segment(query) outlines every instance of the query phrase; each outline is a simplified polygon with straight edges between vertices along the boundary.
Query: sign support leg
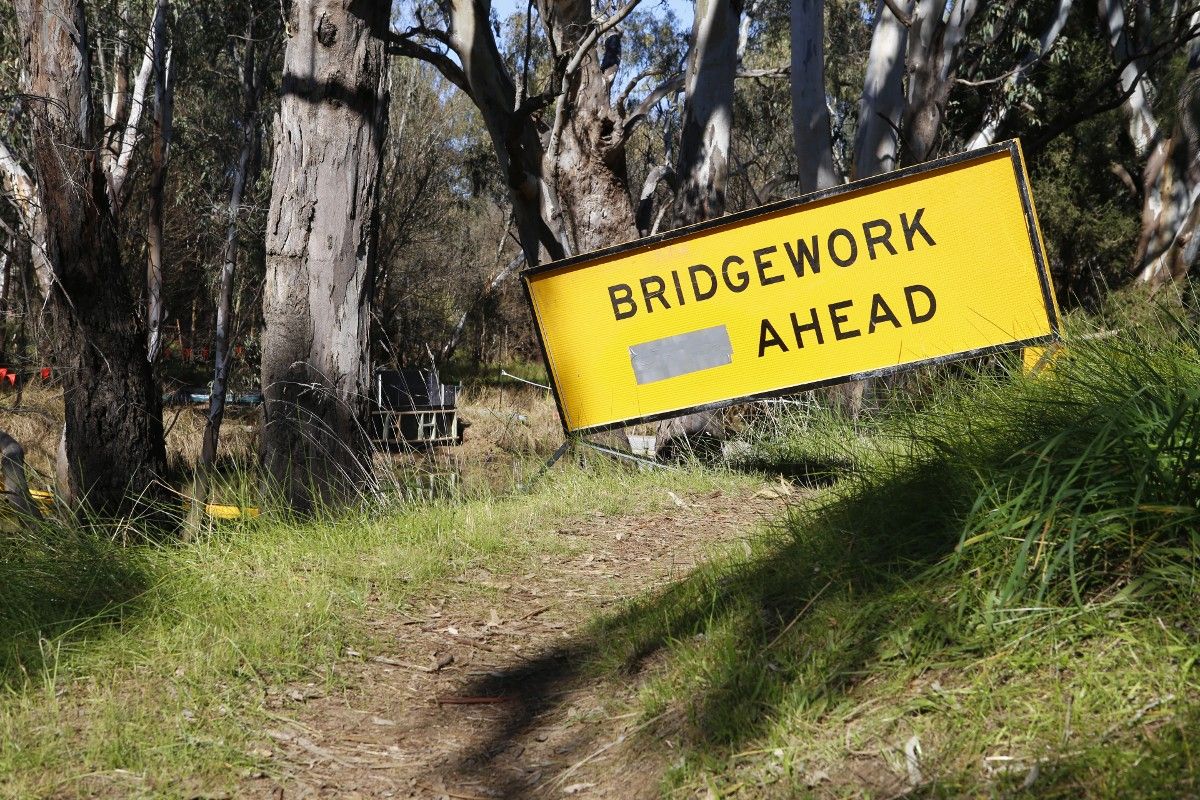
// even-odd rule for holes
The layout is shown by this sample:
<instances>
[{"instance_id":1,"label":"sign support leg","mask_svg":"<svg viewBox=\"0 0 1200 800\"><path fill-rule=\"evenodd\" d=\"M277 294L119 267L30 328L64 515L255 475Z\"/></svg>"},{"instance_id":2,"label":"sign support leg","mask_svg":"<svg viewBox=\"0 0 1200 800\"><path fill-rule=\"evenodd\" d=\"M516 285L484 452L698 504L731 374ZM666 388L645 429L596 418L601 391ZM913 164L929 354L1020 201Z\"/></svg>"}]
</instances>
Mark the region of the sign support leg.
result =
<instances>
[{"instance_id":1,"label":"sign support leg","mask_svg":"<svg viewBox=\"0 0 1200 800\"><path fill-rule=\"evenodd\" d=\"M630 461L642 466L654 469L674 470L674 467L630 453L625 452L596 443L580 437L578 443L617 460L623 460Z\"/></svg>"},{"instance_id":2,"label":"sign support leg","mask_svg":"<svg viewBox=\"0 0 1200 800\"><path fill-rule=\"evenodd\" d=\"M580 437L570 437L560 445L536 473L526 482L518 486L518 490L524 490L529 488L556 464L569 451L581 446L587 447L616 460L623 460L635 463L642 467L675 471L675 467L599 444Z\"/></svg>"}]
</instances>

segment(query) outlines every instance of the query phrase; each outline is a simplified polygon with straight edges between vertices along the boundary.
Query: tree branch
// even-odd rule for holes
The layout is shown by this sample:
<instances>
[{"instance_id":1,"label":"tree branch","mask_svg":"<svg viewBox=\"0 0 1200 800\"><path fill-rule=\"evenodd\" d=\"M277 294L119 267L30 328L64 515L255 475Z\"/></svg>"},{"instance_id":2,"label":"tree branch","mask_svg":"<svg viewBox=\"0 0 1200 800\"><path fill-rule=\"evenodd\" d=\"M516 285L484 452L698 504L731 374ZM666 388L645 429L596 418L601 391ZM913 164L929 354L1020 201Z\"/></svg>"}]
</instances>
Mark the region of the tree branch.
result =
<instances>
[{"instance_id":1,"label":"tree branch","mask_svg":"<svg viewBox=\"0 0 1200 800\"><path fill-rule=\"evenodd\" d=\"M612 29L624 19L639 4L640 0L629 0L626 4L602 21L598 21L596 25L580 44L568 65L564 74L564 78L569 78L580 66L587 52L598 40L600 36Z\"/></svg>"},{"instance_id":2,"label":"tree branch","mask_svg":"<svg viewBox=\"0 0 1200 800\"><path fill-rule=\"evenodd\" d=\"M1055 138L1076 125L1120 106L1140 87L1140 79L1157 63L1173 55L1181 47L1200 35L1200 25L1189 27L1178 35L1165 40L1146 51L1130 55L1116 66L1112 75L1093 88L1075 110L1046 125L1042 132L1032 141L1029 151L1036 154ZM1125 67L1145 58L1135 80L1131 81L1127 88L1107 102L1097 102L1102 94L1118 81Z\"/></svg>"},{"instance_id":3,"label":"tree branch","mask_svg":"<svg viewBox=\"0 0 1200 800\"><path fill-rule=\"evenodd\" d=\"M118 139L119 145L115 159L109 159L106 171L108 176L110 201L114 211L119 211L126 194L126 186L133 154L140 138L139 130L141 117L146 104L146 93L158 54L163 45L157 35L161 28L160 19L164 12L161 5L156 4L155 9L147 35L141 64L134 83L128 117Z\"/></svg>"},{"instance_id":4,"label":"tree branch","mask_svg":"<svg viewBox=\"0 0 1200 800\"><path fill-rule=\"evenodd\" d=\"M898 21L906 28L911 27L912 23L912 15L899 7L895 0L882 0L888 9L892 11Z\"/></svg>"},{"instance_id":5,"label":"tree branch","mask_svg":"<svg viewBox=\"0 0 1200 800\"><path fill-rule=\"evenodd\" d=\"M410 34L406 32L405 34L390 33L388 40L387 53L424 61L437 69L441 74L469 97L473 97L468 79L462 69L446 55L419 44L407 38ZM426 29L425 34L439 41L443 40ZM444 36L444 32L435 31Z\"/></svg>"},{"instance_id":6,"label":"tree branch","mask_svg":"<svg viewBox=\"0 0 1200 800\"><path fill-rule=\"evenodd\" d=\"M623 135L628 136L633 130L648 114L655 105L667 96L675 94L682 90L685 77L683 73L677 73L653 89L625 119L623 127Z\"/></svg>"},{"instance_id":7,"label":"tree branch","mask_svg":"<svg viewBox=\"0 0 1200 800\"><path fill-rule=\"evenodd\" d=\"M631 0L604 20L593 20L595 25L582 40L569 60L562 67L563 59L555 58L555 68L547 91L535 95L518 104L516 114L520 117L527 117L543 109L556 101L562 93L562 89L581 66L585 57L603 34L611 30L625 18L639 4L640 0Z\"/></svg>"}]
</instances>

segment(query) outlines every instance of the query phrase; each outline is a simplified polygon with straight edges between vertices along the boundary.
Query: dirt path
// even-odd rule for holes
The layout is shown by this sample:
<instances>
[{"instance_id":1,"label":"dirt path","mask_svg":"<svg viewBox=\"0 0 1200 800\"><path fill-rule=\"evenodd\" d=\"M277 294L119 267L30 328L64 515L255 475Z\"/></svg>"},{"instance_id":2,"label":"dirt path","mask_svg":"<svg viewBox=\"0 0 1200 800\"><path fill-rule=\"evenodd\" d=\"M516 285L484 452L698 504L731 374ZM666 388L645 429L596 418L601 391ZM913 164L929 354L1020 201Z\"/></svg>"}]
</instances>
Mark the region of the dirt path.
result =
<instances>
[{"instance_id":1,"label":"dirt path","mask_svg":"<svg viewBox=\"0 0 1200 800\"><path fill-rule=\"evenodd\" d=\"M557 532L583 545L582 555L544 557L539 569L526 575L498 578L480 570L460 576L453 586L429 593L413 618L375 609L379 639L394 643L384 653L350 654L335 667L348 689L325 697L314 686L294 685L272 699L268 711L278 724L263 732L260 756L268 756L275 769L246 781L241 795L275 798L508 798L543 797L632 798L654 796L670 750L629 746L639 718L624 711L637 682L597 681L586 674L580 634L587 620L637 594L683 576L717 542L743 537L757 521L778 515L781 501L773 497L718 493L674 500L670 508L639 517L608 517L598 514Z\"/></svg>"}]
</instances>

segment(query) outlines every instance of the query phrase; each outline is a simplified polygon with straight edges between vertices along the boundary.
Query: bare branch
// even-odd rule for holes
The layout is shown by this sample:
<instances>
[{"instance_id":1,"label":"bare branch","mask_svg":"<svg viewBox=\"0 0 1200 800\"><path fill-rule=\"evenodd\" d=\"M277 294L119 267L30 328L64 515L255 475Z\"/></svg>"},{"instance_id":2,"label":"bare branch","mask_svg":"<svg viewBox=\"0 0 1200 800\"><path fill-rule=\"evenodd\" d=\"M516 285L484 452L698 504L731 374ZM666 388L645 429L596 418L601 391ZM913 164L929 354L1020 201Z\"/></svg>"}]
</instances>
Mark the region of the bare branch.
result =
<instances>
[{"instance_id":1,"label":"bare branch","mask_svg":"<svg viewBox=\"0 0 1200 800\"><path fill-rule=\"evenodd\" d=\"M140 120L146 103L146 94L159 50L163 45L158 39L157 34L161 27L159 20L163 13L162 5L156 4L155 11L148 31L141 64L134 85L127 119L120 137L115 160L109 158L106 168L109 184L109 195L114 211L119 211L126 193L126 186L133 154L139 141Z\"/></svg>"},{"instance_id":2,"label":"bare branch","mask_svg":"<svg viewBox=\"0 0 1200 800\"><path fill-rule=\"evenodd\" d=\"M652 108L665 97L676 94L683 89L684 79L683 73L677 73L652 90L626 118L624 124L624 135L628 136L632 131L649 113Z\"/></svg>"},{"instance_id":3,"label":"bare branch","mask_svg":"<svg viewBox=\"0 0 1200 800\"><path fill-rule=\"evenodd\" d=\"M611 30L625 18L639 4L640 0L629 0L626 4L618 9L611 15L602 21L598 21L596 25L580 44L567 67L563 77L568 78L578 70L586 54L601 36Z\"/></svg>"},{"instance_id":4,"label":"bare branch","mask_svg":"<svg viewBox=\"0 0 1200 800\"><path fill-rule=\"evenodd\" d=\"M445 54L431 49L415 42L408 38L408 34L394 34L389 35L387 51L389 53L423 61L433 66L448 80L467 95L472 96L468 79L462 69Z\"/></svg>"},{"instance_id":5,"label":"bare branch","mask_svg":"<svg viewBox=\"0 0 1200 800\"><path fill-rule=\"evenodd\" d=\"M645 78L660 74L658 70L651 69L642 72L632 78L618 96L614 104L619 108L623 106L633 91Z\"/></svg>"},{"instance_id":6,"label":"bare branch","mask_svg":"<svg viewBox=\"0 0 1200 800\"><path fill-rule=\"evenodd\" d=\"M636 224L639 232L642 236L649 235L654 226L651 216L654 206L654 195L660 183L666 183L673 194L676 186L676 176L674 170L669 166L665 164L657 167L649 172L642 187L636 212Z\"/></svg>"},{"instance_id":7,"label":"bare branch","mask_svg":"<svg viewBox=\"0 0 1200 800\"><path fill-rule=\"evenodd\" d=\"M899 7L895 0L883 0L884 4L891 10L900 24L907 28L912 26L912 16Z\"/></svg>"},{"instance_id":8,"label":"bare branch","mask_svg":"<svg viewBox=\"0 0 1200 800\"><path fill-rule=\"evenodd\" d=\"M741 79L768 78L788 78L792 75L790 66L781 66L783 67L755 69L739 69L736 74L736 78Z\"/></svg>"}]
</instances>

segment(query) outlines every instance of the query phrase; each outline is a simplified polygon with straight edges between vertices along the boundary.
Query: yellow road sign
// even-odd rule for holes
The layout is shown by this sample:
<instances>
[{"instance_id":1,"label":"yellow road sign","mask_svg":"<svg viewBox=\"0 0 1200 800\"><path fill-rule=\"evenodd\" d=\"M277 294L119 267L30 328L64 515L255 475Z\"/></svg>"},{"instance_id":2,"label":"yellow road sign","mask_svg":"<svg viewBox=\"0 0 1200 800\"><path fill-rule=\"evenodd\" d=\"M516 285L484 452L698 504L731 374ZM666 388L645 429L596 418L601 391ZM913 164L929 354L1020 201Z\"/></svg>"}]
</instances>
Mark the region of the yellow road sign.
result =
<instances>
[{"instance_id":1,"label":"yellow road sign","mask_svg":"<svg viewBox=\"0 0 1200 800\"><path fill-rule=\"evenodd\" d=\"M740 401L889 373L915 365L1041 343L1058 338L1059 319L1020 145L1013 141L528 270L523 275L566 431L596 431Z\"/></svg>"}]
</instances>

